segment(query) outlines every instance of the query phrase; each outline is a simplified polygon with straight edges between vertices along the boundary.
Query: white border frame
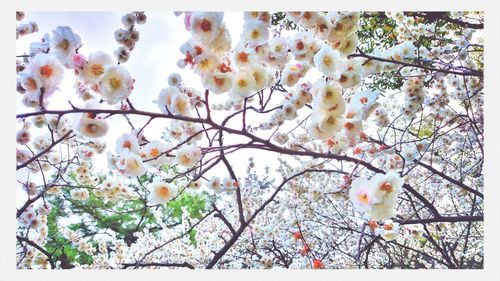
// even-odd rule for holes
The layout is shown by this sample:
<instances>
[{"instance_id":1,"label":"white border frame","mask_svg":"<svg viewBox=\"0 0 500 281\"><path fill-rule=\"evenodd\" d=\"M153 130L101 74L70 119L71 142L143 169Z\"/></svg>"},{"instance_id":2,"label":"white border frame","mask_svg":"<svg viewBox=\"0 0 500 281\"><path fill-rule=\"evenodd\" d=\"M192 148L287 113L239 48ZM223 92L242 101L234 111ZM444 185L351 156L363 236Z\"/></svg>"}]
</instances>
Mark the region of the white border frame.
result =
<instances>
[{"instance_id":1,"label":"white border frame","mask_svg":"<svg viewBox=\"0 0 500 281\"><path fill-rule=\"evenodd\" d=\"M102 280L148 280L167 279L190 280L264 280L274 278L290 281L297 280L325 280L329 279L348 280L457 280L500 280L500 242L500 205L498 201L500 194L498 166L500 153L499 130L495 126L496 120L500 120L500 110L496 109L500 104L500 93L496 89L498 85L500 62L500 10L495 0L478 0L470 1L448 0L370 0L347 1L337 0L320 1L288 0L282 1L270 0L237 1L233 0L185 0L169 1L147 0L135 1L131 0L111 1L96 0L76 1L46 0L3 1L0 17L3 42L0 69L4 100L0 112L2 128L5 132L0 145L2 158L0 169L2 177L0 211L1 221L5 227L0 233L0 280ZM392 11L485 11L485 152L485 230L485 268L481 270L245 270L186 270L182 269L172 270L167 269L155 270L17 270L15 264L15 236L16 220L14 215L15 203L15 163L14 159L15 147L15 74L13 70L15 61L15 21L14 14L15 10L32 11L105 11L152 10L158 11L207 10L236 11L251 10L324 10Z\"/></svg>"}]
</instances>

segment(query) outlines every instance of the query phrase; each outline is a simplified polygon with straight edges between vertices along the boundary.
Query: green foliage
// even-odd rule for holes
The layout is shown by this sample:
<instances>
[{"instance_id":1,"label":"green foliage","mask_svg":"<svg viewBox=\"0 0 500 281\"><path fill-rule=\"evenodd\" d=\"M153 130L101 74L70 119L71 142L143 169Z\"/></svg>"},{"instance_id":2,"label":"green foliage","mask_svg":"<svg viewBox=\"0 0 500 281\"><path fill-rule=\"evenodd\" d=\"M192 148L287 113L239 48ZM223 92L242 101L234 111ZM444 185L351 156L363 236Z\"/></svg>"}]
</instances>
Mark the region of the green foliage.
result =
<instances>
[{"instance_id":1,"label":"green foliage","mask_svg":"<svg viewBox=\"0 0 500 281\"><path fill-rule=\"evenodd\" d=\"M483 48L478 46L475 46L473 47L475 51L471 52L469 52L469 55L470 57L477 66L477 69L481 71L484 69L483 54ZM478 43L480 44L484 44L484 39L482 38L478 38Z\"/></svg>"},{"instance_id":2,"label":"green foliage","mask_svg":"<svg viewBox=\"0 0 500 281\"><path fill-rule=\"evenodd\" d=\"M164 164L161 167L161 169L165 172L167 172L171 170L172 171L175 173L179 172L178 167L176 165Z\"/></svg>"},{"instance_id":3,"label":"green foliage","mask_svg":"<svg viewBox=\"0 0 500 281\"><path fill-rule=\"evenodd\" d=\"M385 13L381 12L362 12L360 19L360 27L357 32L358 39L360 44L363 48L363 52L368 53L372 53L376 48L387 49L395 45L397 42L394 30L396 27L395 21L385 16Z\"/></svg>"},{"instance_id":4,"label":"green foliage","mask_svg":"<svg viewBox=\"0 0 500 281\"><path fill-rule=\"evenodd\" d=\"M69 171L68 176L72 181L77 182L76 173L74 172L70 172Z\"/></svg>"},{"instance_id":5,"label":"green foliage","mask_svg":"<svg viewBox=\"0 0 500 281\"><path fill-rule=\"evenodd\" d=\"M172 217L181 220L182 214L182 209L184 206L187 210L191 218L201 218L206 206L206 199L204 195L207 193L202 193L202 195L196 194L182 193L175 201L170 201L167 205L170 210Z\"/></svg>"},{"instance_id":6,"label":"green foliage","mask_svg":"<svg viewBox=\"0 0 500 281\"><path fill-rule=\"evenodd\" d=\"M412 132L415 136L416 134L419 139L425 139L429 138L434 134L434 130L435 128L431 125L421 125L419 126L413 126L409 128L410 132Z\"/></svg>"},{"instance_id":7,"label":"green foliage","mask_svg":"<svg viewBox=\"0 0 500 281\"><path fill-rule=\"evenodd\" d=\"M420 247L423 247L427 244L428 240L424 237L420 237L418 240Z\"/></svg>"},{"instance_id":8,"label":"green foliage","mask_svg":"<svg viewBox=\"0 0 500 281\"><path fill-rule=\"evenodd\" d=\"M388 49L397 44L397 42L394 30L396 27L395 21L385 16L384 12L365 12L361 14L360 21L360 26L357 32L359 43L359 47L363 53L371 54L378 49ZM377 90L383 92L393 89L399 89L403 84L403 77L398 72L398 68L395 71L385 72L372 76L371 82L366 83L366 86L371 90Z\"/></svg>"},{"instance_id":9,"label":"green foliage","mask_svg":"<svg viewBox=\"0 0 500 281\"><path fill-rule=\"evenodd\" d=\"M297 25L288 19L287 20L286 16L284 12L276 12L271 14L271 24L274 26L278 26L282 21L284 24L285 29L289 30L293 30L297 29Z\"/></svg>"},{"instance_id":10,"label":"green foliage","mask_svg":"<svg viewBox=\"0 0 500 281\"><path fill-rule=\"evenodd\" d=\"M77 251L77 255L75 257L76 262L80 264L92 264L93 262L93 256L86 253L82 251Z\"/></svg>"},{"instance_id":11,"label":"green foliage","mask_svg":"<svg viewBox=\"0 0 500 281\"><path fill-rule=\"evenodd\" d=\"M383 96L383 92L394 89L398 89L401 88L404 82L403 77L396 71L384 72L380 73L375 76L372 76L372 81L364 84L370 89L374 91L376 90L381 91Z\"/></svg>"},{"instance_id":12,"label":"green foliage","mask_svg":"<svg viewBox=\"0 0 500 281\"><path fill-rule=\"evenodd\" d=\"M140 184L143 184L150 181L151 180L150 175L147 174L149 173L146 173L142 175L137 178Z\"/></svg>"},{"instance_id":13,"label":"green foliage","mask_svg":"<svg viewBox=\"0 0 500 281\"><path fill-rule=\"evenodd\" d=\"M191 243L192 244L196 246L197 244L196 237L197 231L194 229L192 229L189 234L189 239Z\"/></svg>"},{"instance_id":14,"label":"green foliage","mask_svg":"<svg viewBox=\"0 0 500 281\"><path fill-rule=\"evenodd\" d=\"M47 224L48 230L47 241L45 248L49 253L53 253L53 258L57 260L62 259L64 254L65 259L70 263L76 262L80 264L92 264L93 260L93 256L89 255L82 251L79 251L77 247L73 246L71 242L62 235L59 230L58 223L58 219L67 215L62 206L62 201L59 199L55 199L52 203L52 208L51 212L47 215ZM75 229L75 225L81 226L81 224L76 224L69 228L71 229Z\"/></svg>"},{"instance_id":15,"label":"green foliage","mask_svg":"<svg viewBox=\"0 0 500 281\"><path fill-rule=\"evenodd\" d=\"M140 199L133 200L116 203L114 202L105 202L104 199L97 197L92 193L90 193L89 198L86 202L82 202L74 200L69 200L73 207L72 210L75 212L80 212L89 214L94 223L87 225L81 223L69 226L75 228L80 227L79 230L84 232L92 226L98 229L110 229L116 232L118 238L123 238L132 231L137 230L142 230L142 227L136 227L142 215L145 219L141 220L145 223L150 223L155 221L153 214L149 210L148 208L144 208L144 202ZM142 213L138 211L133 210L142 210ZM113 212L109 212L109 210L113 210Z\"/></svg>"},{"instance_id":16,"label":"green foliage","mask_svg":"<svg viewBox=\"0 0 500 281\"><path fill-rule=\"evenodd\" d=\"M146 208L144 199L140 198L132 200L120 200L116 202L110 201L100 197L96 197L93 192L89 189L89 197L86 201L72 200L69 192L75 187L67 187L62 189L68 206L72 213L77 214L88 214L84 221L70 224L68 228L88 237L92 237L100 230L106 229L114 231L118 239L123 239L128 243L133 243L132 234L135 232L142 231L146 225L153 226L158 223L156 218L150 208ZM179 197L165 205L156 207L161 208L164 215L163 223L169 221L174 225L182 222L182 208L186 208L189 214L190 218L201 218L207 204L207 200L208 196L206 192L199 194L191 194L184 191ZM64 250L64 253L70 261L86 263L91 262L91 257L82 252L70 247ZM136 178L139 185L146 186L152 181L155 176L154 174L145 174ZM192 244L196 246L196 231L194 230L189 233L189 239ZM166 165L162 166L163 171L176 170L175 166ZM65 243L69 243L63 236L58 244ZM154 232L161 227L156 227L152 231ZM131 185L134 189L139 186ZM85 188L83 185L78 187ZM59 254L63 254L61 250Z\"/></svg>"}]
</instances>

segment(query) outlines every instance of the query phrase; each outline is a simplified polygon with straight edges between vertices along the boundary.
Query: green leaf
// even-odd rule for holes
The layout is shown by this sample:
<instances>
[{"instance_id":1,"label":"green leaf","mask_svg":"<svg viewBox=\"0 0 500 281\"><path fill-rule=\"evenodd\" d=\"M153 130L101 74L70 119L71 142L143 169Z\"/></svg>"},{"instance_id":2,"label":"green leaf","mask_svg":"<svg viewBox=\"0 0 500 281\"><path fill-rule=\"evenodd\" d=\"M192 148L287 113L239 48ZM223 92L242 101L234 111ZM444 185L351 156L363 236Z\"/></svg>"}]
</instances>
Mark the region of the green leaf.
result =
<instances>
[{"instance_id":1,"label":"green leaf","mask_svg":"<svg viewBox=\"0 0 500 281\"><path fill-rule=\"evenodd\" d=\"M68 261L72 262L75 261L75 258L78 253L78 250L75 248L71 246L68 245L64 247L64 252L66 255L68 259Z\"/></svg>"},{"instance_id":2,"label":"green leaf","mask_svg":"<svg viewBox=\"0 0 500 281\"><path fill-rule=\"evenodd\" d=\"M192 229L189 234L189 239L191 243L191 244L196 246L197 244L196 236L197 232L195 229Z\"/></svg>"}]
</instances>

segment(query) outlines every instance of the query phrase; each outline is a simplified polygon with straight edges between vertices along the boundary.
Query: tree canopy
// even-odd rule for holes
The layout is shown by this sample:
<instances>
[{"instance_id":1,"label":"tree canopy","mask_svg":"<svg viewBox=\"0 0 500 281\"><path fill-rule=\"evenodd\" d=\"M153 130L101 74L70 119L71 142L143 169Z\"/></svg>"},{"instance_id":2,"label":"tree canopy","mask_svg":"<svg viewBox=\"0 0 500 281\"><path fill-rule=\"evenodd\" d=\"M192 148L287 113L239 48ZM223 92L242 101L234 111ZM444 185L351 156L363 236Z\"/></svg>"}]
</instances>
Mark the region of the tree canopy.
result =
<instances>
[{"instance_id":1,"label":"tree canopy","mask_svg":"<svg viewBox=\"0 0 500 281\"><path fill-rule=\"evenodd\" d=\"M147 12L135 11L124 14L113 35L117 49L112 55L103 51L87 52L82 38L65 22L26 49L18 49L16 69L18 99L16 165L19 194L17 205L17 268L86 269L177 268L289 268L312 269L392 268L483 268L484 133L483 102L483 12L175 12L175 26L191 36L184 44L163 50L178 56L178 63L164 68L188 70L193 75L186 78L174 71L165 78L165 85L149 94L136 93L135 86L149 81L135 80L127 63L139 48L154 50L154 44L141 45L141 33L150 19ZM17 39L39 31L41 22L29 21L29 13L17 12ZM226 15L235 14L244 19L240 34L231 34ZM75 80L71 94L63 84ZM152 101L144 104L147 94Z\"/></svg>"}]
</instances>

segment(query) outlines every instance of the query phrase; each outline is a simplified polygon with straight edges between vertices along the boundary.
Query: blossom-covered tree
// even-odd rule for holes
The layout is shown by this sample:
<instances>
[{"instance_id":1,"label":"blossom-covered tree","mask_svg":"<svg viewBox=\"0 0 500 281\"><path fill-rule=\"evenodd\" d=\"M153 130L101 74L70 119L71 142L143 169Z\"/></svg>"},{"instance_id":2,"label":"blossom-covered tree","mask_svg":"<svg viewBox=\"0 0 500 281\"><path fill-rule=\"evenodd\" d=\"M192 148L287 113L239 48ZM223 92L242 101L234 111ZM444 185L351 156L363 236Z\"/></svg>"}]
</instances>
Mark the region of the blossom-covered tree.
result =
<instances>
[{"instance_id":1,"label":"blossom-covered tree","mask_svg":"<svg viewBox=\"0 0 500 281\"><path fill-rule=\"evenodd\" d=\"M197 81L184 80L177 72L169 75L163 89L158 89L150 108L139 108L136 103L145 96L134 91L135 80L126 64L140 40L141 26L148 23L146 13L137 11L124 14L114 37L119 46L112 55L103 51L85 53L81 50L85 40L64 24L30 45L30 50L18 50L16 70L19 105L16 158L19 194L17 211L17 268L113 268L117 269L170 267L203 268L474 268L483 268L483 13L470 12L242 12L243 22L241 34L230 34L222 12L175 12L177 22L192 36L181 46L169 46L179 59L175 68L190 69ZM26 21L24 12L16 12L18 39L38 31L38 23ZM60 91L65 79L74 79L76 94ZM148 125L163 131L160 139L148 135ZM117 119L125 119L128 127L117 126ZM121 131L117 137L110 134L112 129ZM58 107L49 104L58 98Z\"/></svg>"}]
</instances>

